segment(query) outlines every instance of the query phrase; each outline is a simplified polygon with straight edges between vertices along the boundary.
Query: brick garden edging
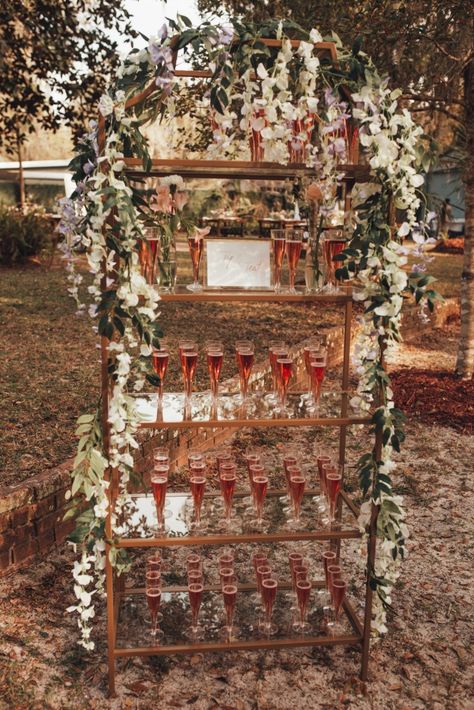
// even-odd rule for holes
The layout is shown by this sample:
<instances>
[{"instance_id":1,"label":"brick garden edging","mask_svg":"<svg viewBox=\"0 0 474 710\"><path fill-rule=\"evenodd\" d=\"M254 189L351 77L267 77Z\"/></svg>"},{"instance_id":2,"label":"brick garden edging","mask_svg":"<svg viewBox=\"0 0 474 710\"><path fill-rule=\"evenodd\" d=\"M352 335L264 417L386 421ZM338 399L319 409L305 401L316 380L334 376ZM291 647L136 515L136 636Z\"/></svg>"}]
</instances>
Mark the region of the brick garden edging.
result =
<instances>
[{"instance_id":1,"label":"brick garden edging","mask_svg":"<svg viewBox=\"0 0 474 710\"><path fill-rule=\"evenodd\" d=\"M67 536L74 529L74 521L63 521L66 505L65 495L70 485L70 472L72 465L72 459L55 468L43 472L16 486L0 486L0 576L6 575L30 563L35 557L63 544ZM143 441L136 457L137 470L144 472L150 467L153 450L161 441L169 445L173 462L179 467L186 463L188 449L193 448L205 450L221 444L230 435L226 429L191 429L176 431L167 430L163 435L151 435ZM431 327L437 328L442 327L450 319L459 315L460 309L459 300L452 298L437 307L431 318ZM341 362L343 345L343 328L339 326L327 332L330 363L335 364ZM416 309L410 308L404 314L402 328L405 337L409 338L420 332L420 322ZM252 376L252 382L260 384L268 373L268 365L262 364L256 366ZM298 373L302 371L301 364L302 349L295 348L296 355L299 359ZM230 379L225 385L238 384Z\"/></svg>"}]
</instances>

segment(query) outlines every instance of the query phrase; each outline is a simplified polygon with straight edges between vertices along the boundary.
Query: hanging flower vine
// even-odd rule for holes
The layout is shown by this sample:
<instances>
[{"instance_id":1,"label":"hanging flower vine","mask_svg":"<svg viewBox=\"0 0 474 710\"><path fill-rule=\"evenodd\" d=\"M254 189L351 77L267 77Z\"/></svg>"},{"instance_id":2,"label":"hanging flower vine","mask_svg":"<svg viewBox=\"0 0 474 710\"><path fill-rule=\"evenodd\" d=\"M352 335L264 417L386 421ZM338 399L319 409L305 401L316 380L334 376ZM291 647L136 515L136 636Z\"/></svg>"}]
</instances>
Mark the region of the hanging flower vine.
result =
<instances>
[{"instance_id":1,"label":"hanging flower vine","mask_svg":"<svg viewBox=\"0 0 474 710\"><path fill-rule=\"evenodd\" d=\"M403 414L395 408L383 356L391 344L400 340L400 320L404 294L409 291L432 308L437 295L431 288L431 278L421 272L407 274L400 241L415 228L422 178L418 171L420 131L406 110L398 109L399 92L392 92L363 52L343 48L337 38L338 67L314 53L314 44L322 39L316 28L308 32L291 22L273 22L257 27L235 21L231 27L216 27L206 22L196 29L182 16L161 29L145 50L131 52L118 70L115 87L101 99L99 109L105 128L105 143L98 147L98 126L93 124L72 163L77 188L72 200L64 200L62 228L65 255L69 260L70 294L78 300L80 277L74 270L72 258L77 245L86 246L93 282L88 289L92 302L88 312L96 318L98 334L108 339L109 373L112 383L108 412L110 439L106 446L99 411L79 418L77 434L80 438L73 473L70 513L78 522L72 540L81 547L81 556L74 569L74 589L78 602L69 609L77 612L84 647L92 649L91 624L94 614L94 597L103 592L103 579L108 481L104 474L110 467L118 471L119 489L112 526L114 536L124 533L130 501L127 489L133 470L133 450L137 448L139 419L133 394L140 391L146 383L158 384L150 364L151 346L159 346L158 295L141 274L138 249L143 235L142 199L126 175L124 156L139 156L146 172L152 166L141 127L149 121L175 114L174 95L178 82L174 70L177 50L204 56L213 74L201 105L211 107L212 140L207 153L214 157L245 157L250 135L256 137L263 158L286 164L295 152L314 172L323 212L326 218L334 208L336 189L345 172L342 166L350 157L347 127L350 116L360 132L360 142L370 170L371 182L359 188L359 205L352 218L356 225L346 248L340 255L340 277L356 276L356 296L364 305L360 331L354 350L359 385L351 404L358 410L371 412L380 393L380 403L373 413L374 429L382 435L383 448L365 453L357 463L363 501L359 524L366 531L374 504L378 509L376 566L370 573L371 583L376 590L375 629L386 632L385 615L408 535L401 498L394 494L391 475L395 467L391 452L398 451L403 440ZM129 564L122 550L115 548L109 539L111 562L120 573ZM405 221L396 229L387 218L395 207L404 210ZM162 214L167 185L165 180L151 204ZM267 47L261 38L280 38L281 47ZM126 102L146 89L144 99L127 108ZM302 40L297 48L292 47L290 38Z\"/></svg>"}]
</instances>

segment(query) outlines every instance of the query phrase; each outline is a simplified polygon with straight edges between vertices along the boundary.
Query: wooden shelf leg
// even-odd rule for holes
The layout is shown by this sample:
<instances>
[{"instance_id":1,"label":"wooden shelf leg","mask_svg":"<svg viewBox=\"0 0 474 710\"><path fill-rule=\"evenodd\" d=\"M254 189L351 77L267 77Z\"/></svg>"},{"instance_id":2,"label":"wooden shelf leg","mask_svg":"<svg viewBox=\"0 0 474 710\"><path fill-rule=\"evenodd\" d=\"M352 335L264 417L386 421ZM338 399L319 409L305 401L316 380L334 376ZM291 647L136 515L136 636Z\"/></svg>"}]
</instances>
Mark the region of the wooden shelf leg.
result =
<instances>
[{"instance_id":1,"label":"wooden shelf leg","mask_svg":"<svg viewBox=\"0 0 474 710\"><path fill-rule=\"evenodd\" d=\"M115 656L114 652L115 646L115 617L114 580L114 572L109 560L109 554L110 546L106 545L106 584L107 606L107 626L108 648L108 675L109 697L116 698L115 681Z\"/></svg>"},{"instance_id":2,"label":"wooden shelf leg","mask_svg":"<svg viewBox=\"0 0 474 710\"><path fill-rule=\"evenodd\" d=\"M366 591L364 619L361 670L360 677L363 682L367 681L370 650L372 610L373 591L371 587L371 573L374 568L376 551L376 531L378 511L378 507L373 504L369 529L367 563Z\"/></svg>"}]
</instances>

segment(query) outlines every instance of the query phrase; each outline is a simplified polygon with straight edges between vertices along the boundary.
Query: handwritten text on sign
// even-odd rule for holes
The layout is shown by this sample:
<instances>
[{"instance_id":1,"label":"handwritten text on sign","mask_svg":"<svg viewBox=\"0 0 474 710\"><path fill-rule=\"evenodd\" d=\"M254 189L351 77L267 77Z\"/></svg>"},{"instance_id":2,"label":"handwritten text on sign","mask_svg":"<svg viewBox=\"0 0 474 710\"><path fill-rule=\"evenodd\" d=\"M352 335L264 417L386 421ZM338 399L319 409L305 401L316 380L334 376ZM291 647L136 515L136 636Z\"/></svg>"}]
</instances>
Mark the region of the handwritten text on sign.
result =
<instances>
[{"instance_id":1,"label":"handwritten text on sign","mask_svg":"<svg viewBox=\"0 0 474 710\"><path fill-rule=\"evenodd\" d=\"M270 242L257 240L236 240L226 239L224 240L208 240L206 244L207 254L207 286L211 288L215 287L242 288L271 288Z\"/></svg>"}]
</instances>

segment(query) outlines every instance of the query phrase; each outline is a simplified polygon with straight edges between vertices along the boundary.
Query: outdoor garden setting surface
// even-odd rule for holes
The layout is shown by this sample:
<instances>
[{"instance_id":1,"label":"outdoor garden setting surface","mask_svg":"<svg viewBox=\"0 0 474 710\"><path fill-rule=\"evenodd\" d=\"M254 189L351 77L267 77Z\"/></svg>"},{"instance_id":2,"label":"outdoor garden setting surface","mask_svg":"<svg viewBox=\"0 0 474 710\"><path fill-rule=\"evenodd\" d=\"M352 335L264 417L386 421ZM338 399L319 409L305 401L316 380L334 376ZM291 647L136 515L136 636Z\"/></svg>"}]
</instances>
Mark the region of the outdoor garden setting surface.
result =
<instances>
[{"instance_id":1,"label":"outdoor garden setting surface","mask_svg":"<svg viewBox=\"0 0 474 710\"><path fill-rule=\"evenodd\" d=\"M370 683L364 688L357 678L360 652L340 649L270 653L234 653L120 661L117 700L105 700L107 673L103 605L97 623L98 652L88 655L75 645L77 630L73 616L64 611L74 600L70 582L70 568L75 556L68 550L52 553L42 561L0 582L1 651L0 656L0 708L84 709L95 708L166 708L287 710L305 705L312 708L345 707L382 710L472 710L473 672L470 653L474 623L472 608L474 558L471 541L474 530L471 516L467 514L474 504L474 492L470 472L474 446L474 436L460 433L451 428L418 421L416 416L409 418L406 441L399 459L395 490L405 496L411 537L408 546L409 553L395 595L389 636L373 646ZM446 330L422 331L422 344L403 344L392 357L392 369L409 367L453 369L459 328L455 324ZM260 446L274 446L279 430L256 434L244 429L235 445L241 447L249 440ZM286 433L307 447L309 431ZM350 436L348 453L352 461L356 452L355 440Z\"/></svg>"}]
</instances>

